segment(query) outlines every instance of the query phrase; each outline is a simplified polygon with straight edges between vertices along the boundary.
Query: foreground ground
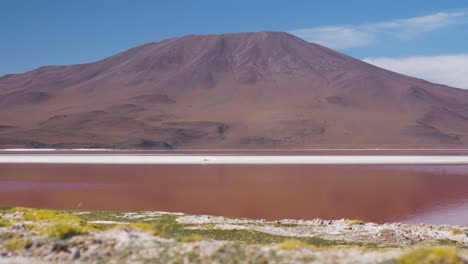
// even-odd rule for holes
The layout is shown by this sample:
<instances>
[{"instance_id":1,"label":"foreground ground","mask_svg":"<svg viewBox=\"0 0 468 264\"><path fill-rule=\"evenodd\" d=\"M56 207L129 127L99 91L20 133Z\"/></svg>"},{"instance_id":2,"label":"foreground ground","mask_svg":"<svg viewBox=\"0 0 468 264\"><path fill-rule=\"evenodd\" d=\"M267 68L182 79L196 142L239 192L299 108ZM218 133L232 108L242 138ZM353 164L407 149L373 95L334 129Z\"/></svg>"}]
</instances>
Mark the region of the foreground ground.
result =
<instances>
[{"instance_id":1,"label":"foreground ground","mask_svg":"<svg viewBox=\"0 0 468 264\"><path fill-rule=\"evenodd\" d=\"M51 262L120 263L124 262L139 263L327 263L468 263L468 228L460 226L444 226L389 224L381 225L354 220L344 220L328 221L318 219L309 221L296 220L264 221L208 216L199 216L158 212L110 212L58 211L21 208L5 208L0 210L0 263L46 263Z\"/></svg>"}]
</instances>

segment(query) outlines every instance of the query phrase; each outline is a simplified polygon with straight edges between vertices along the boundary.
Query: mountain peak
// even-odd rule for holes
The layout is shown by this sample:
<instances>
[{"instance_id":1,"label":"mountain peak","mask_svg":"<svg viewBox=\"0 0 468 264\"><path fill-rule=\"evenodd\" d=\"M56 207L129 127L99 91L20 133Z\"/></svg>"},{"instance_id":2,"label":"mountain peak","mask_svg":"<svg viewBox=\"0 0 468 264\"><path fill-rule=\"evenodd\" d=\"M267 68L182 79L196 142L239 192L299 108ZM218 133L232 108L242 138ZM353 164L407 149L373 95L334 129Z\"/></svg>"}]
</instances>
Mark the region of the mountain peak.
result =
<instances>
[{"instance_id":1,"label":"mountain peak","mask_svg":"<svg viewBox=\"0 0 468 264\"><path fill-rule=\"evenodd\" d=\"M120 54L113 59L120 62L124 61L125 67L130 67L140 69L151 76L158 75L161 71L165 71L167 75L182 71L186 73L182 79L180 75L174 80L177 84L167 84L175 86L198 86L195 80L201 81L200 86L212 87L214 83L230 74L232 78L242 84L254 84L260 80L273 80L276 74L288 74L295 72L311 71L315 74L321 74L331 68L343 66L354 59L316 44L309 43L290 34L282 32L260 32L207 35L190 35L141 46L141 47Z\"/></svg>"},{"instance_id":2,"label":"mountain peak","mask_svg":"<svg viewBox=\"0 0 468 264\"><path fill-rule=\"evenodd\" d=\"M273 38L287 37L292 38L298 38L286 32L272 31L259 31L257 32L250 32L230 33L212 34L190 35L183 36L178 38L173 38L175 39L192 38L237 38L239 39L252 38L260 40L260 39Z\"/></svg>"}]
</instances>

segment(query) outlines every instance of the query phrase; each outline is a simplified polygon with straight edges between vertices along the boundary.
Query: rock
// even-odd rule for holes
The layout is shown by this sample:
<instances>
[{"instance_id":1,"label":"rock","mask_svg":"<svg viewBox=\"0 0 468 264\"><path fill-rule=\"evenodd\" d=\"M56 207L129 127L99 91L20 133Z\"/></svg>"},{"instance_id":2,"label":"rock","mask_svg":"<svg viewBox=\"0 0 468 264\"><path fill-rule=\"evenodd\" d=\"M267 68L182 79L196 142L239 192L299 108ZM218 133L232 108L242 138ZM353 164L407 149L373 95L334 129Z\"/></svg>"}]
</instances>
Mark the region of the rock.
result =
<instances>
[{"instance_id":1,"label":"rock","mask_svg":"<svg viewBox=\"0 0 468 264\"><path fill-rule=\"evenodd\" d=\"M16 223L13 225L13 229L16 230L22 230L26 229L25 226L25 224L23 223Z\"/></svg>"},{"instance_id":2,"label":"rock","mask_svg":"<svg viewBox=\"0 0 468 264\"><path fill-rule=\"evenodd\" d=\"M80 250L77 248L72 248L71 250L71 254L73 259L79 259L81 255Z\"/></svg>"},{"instance_id":3,"label":"rock","mask_svg":"<svg viewBox=\"0 0 468 264\"><path fill-rule=\"evenodd\" d=\"M68 249L68 244L65 242L58 242L54 244L52 248L52 252L65 252L69 253L70 251Z\"/></svg>"}]
</instances>

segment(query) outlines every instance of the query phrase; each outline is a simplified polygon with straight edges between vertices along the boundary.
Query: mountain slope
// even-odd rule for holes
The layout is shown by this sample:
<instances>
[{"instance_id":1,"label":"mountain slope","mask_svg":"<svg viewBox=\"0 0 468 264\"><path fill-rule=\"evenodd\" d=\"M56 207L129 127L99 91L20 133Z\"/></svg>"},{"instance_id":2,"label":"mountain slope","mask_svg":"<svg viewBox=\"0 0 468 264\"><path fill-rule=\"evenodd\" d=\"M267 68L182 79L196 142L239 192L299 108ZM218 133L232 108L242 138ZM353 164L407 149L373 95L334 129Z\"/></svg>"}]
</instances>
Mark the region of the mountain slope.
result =
<instances>
[{"instance_id":1,"label":"mountain slope","mask_svg":"<svg viewBox=\"0 0 468 264\"><path fill-rule=\"evenodd\" d=\"M181 37L143 45L94 63L80 65L43 67L26 73L0 77L0 147L41 147L74 148L80 147L161 148L385 148L423 147L427 148L468 147L468 91L434 84L378 68L316 44L306 42L286 33L260 32L250 33Z\"/></svg>"}]
</instances>

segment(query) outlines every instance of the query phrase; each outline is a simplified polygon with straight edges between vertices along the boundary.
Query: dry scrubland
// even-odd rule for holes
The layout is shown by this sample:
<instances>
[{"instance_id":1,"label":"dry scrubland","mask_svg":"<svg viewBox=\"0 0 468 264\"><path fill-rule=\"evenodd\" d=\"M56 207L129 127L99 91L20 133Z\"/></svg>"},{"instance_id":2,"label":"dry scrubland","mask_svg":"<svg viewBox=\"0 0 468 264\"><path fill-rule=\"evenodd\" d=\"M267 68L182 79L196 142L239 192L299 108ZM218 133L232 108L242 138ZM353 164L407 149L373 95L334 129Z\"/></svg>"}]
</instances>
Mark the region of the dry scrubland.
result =
<instances>
[{"instance_id":1,"label":"dry scrubland","mask_svg":"<svg viewBox=\"0 0 468 264\"><path fill-rule=\"evenodd\" d=\"M82 262L89 263L119 263L123 262L152 263L292 263L468 263L468 228L459 226L443 226L392 224L381 225L355 220L342 220L328 221L317 219L309 221L297 220L265 221L209 216L200 216L158 212L108 212L60 211L19 208L4 208L0 212L0 263Z\"/></svg>"}]
</instances>

